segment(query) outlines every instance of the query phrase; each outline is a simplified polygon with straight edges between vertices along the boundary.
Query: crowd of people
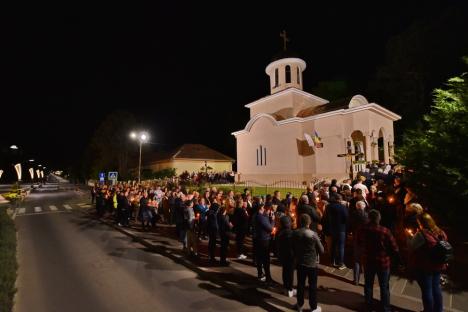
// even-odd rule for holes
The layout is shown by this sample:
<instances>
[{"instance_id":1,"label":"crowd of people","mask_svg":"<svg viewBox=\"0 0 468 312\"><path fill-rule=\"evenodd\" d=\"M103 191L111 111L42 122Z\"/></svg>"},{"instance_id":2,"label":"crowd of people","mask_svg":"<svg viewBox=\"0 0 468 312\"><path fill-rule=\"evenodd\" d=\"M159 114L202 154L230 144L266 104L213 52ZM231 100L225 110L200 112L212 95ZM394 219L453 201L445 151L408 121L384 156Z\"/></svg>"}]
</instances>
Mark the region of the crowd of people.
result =
<instances>
[{"instance_id":1,"label":"crowd of people","mask_svg":"<svg viewBox=\"0 0 468 312\"><path fill-rule=\"evenodd\" d=\"M305 281L309 283L309 303L311 311L320 311L317 301L317 265L321 254L326 253L330 258L330 264L339 270L345 269L345 248L352 250L352 268L354 272L354 283L359 286L361 273L364 272L364 296L367 310L373 310L373 288L375 275L377 275L380 288L382 309L390 312L390 293L389 280L391 270L406 267L408 272L412 272L421 289L424 311L442 311L441 273L445 268L450 252L450 245L440 246L447 242L446 234L437 226L434 220L418 202L417 196L404 184L401 176L395 175L386 179L368 179L363 173L354 180L345 180L339 183L335 180L307 187L299 198L288 193L283 197L279 191L263 196L253 196L247 187L242 193L219 190L214 187L189 192L181 185L159 185L152 183L132 184L122 183L112 186L103 185L93 187L91 194L99 217L108 211L114 214L117 225L128 226L131 219L139 223L144 232L161 222L174 224L183 251L190 257L199 257L198 246L200 240L208 239L208 256L211 263L225 266L229 265L228 252L230 240L235 241L237 259L247 259L246 237L250 236L252 241L251 256L256 267L259 281L268 284L273 282L270 270L270 260L273 254L278 258L282 266L282 278L285 294L290 297L297 296L297 310L301 311L304 304ZM294 270L297 275L297 289L293 288ZM215 254L218 247L220 256L218 261Z\"/></svg>"}]
</instances>

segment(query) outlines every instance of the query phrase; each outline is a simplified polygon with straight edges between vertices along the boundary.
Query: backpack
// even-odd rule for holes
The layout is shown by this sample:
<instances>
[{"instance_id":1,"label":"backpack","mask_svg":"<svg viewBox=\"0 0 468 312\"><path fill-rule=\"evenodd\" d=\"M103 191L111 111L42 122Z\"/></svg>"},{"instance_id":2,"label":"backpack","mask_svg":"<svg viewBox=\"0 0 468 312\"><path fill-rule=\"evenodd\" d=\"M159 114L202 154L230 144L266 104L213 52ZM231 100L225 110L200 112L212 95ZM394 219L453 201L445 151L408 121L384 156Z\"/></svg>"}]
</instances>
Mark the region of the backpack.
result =
<instances>
[{"instance_id":1,"label":"backpack","mask_svg":"<svg viewBox=\"0 0 468 312\"><path fill-rule=\"evenodd\" d=\"M449 242L445 240L441 239L439 239L436 235L432 234L430 235L436 240L436 244L431 247L430 245L429 250L429 256L431 260L432 261L436 264L444 264L448 263L452 258L453 260L453 248ZM423 234L429 246L429 243L426 234Z\"/></svg>"}]
</instances>

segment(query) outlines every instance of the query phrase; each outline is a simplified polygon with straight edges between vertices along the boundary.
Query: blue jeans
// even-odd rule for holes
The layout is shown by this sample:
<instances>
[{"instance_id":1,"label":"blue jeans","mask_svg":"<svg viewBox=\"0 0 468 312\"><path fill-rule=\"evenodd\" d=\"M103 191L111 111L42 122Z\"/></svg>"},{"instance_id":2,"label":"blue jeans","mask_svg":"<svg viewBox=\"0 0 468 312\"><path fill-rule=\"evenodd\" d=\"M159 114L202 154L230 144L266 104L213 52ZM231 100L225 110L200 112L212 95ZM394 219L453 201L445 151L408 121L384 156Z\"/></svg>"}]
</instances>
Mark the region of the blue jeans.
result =
<instances>
[{"instance_id":1,"label":"blue jeans","mask_svg":"<svg viewBox=\"0 0 468 312\"><path fill-rule=\"evenodd\" d=\"M383 270L379 270L371 268L365 267L364 273L365 279L364 293L365 297L366 304L368 308L371 308L373 303L373 288L375 275L377 274L380 288L381 303L383 307L384 312L391 312L390 305L390 292L389 287L390 269Z\"/></svg>"},{"instance_id":2,"label":"blue jeans","mask_svg":"<svg viewBox=\"0 0 468 312\"><path fill-rule=\"evenodd\" d=\"M346 235L346 232L335 232L337 233L332 233L332 245L331 256L333 263L334 264L339 265L343 265L344 263L344 251Z\"/></svg>"},{"instance_id":3,"label":"blue jeans","mask_svg":"<svg viewBox=\"0 0 468 312\"><path fill-rule=\"evenodd\" d=\"M430 273L420 273L418 276L417 281L421 289L424 312L443 312L443 306L442 293L440 283L440 272L432 272Z\"/></svg>"}]
</instances>

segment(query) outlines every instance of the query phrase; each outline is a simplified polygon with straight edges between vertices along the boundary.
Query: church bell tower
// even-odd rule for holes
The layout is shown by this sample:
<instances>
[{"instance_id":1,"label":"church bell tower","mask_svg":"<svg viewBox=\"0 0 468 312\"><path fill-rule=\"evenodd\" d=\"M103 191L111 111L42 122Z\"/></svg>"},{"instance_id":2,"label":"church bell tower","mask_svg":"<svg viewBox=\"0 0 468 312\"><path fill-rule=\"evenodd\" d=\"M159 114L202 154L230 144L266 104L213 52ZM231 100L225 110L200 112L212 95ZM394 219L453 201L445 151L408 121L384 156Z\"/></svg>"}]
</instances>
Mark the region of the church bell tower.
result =
<instances>
[{"instance_id":1,"label":"church bell tower","mask_svg":"<svg viewBox=\"0 0 468 312\"><path fill-rule=\"evenodd\" d=\"M283 40L283 50L273 58L273 60L266 68L266 73L270 78L270 92L273 94L291 87L301 90L303 89L302 73L306 68L306 63L292 52L287 49L287 42L289 41L284 30L280 34Z\"/></svg>"}]
</instances>

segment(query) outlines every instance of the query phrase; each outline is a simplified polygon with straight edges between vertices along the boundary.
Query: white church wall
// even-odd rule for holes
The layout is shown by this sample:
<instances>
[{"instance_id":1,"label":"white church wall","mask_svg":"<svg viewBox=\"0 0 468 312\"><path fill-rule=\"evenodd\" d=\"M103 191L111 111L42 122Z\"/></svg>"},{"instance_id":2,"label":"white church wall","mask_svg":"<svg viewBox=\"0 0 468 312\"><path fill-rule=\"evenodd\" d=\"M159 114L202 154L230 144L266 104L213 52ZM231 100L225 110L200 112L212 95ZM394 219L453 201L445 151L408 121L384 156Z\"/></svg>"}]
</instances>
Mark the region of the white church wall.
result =
<instances>
[{"instance_id":1,"label":"white church wall","mask_svg":"<svg viewBox=\"0 0 468 312\"><path fill-rule=\"evenodd\" d=\"M343 136L343 125L342 115L337 115L310 121L303 124L304 130L306 133L313 134L316 130L323 143L323 148L314 148L315 153L314 157L315 163L315 167L311 174L317 177L332 177L346 175L346 167L345 160L337 156L337 155L345 152L345 142Z\"/></svg>"},{"instance_id":2,"label":"white church wall","mask_svg":"<svg viewBox=\"0 0 468 312\"><path fill-rule=\"evenodd\" d=\"M241 181L250 180L254 180L261 183L270 183L279 180L294 180L298 181L302 177L303 167L299 157L296 138L300 138L302 130L300 124L295 124L275 125L275 122L269 118L264 117L257 120L252 126L249 132L237 136L238 173L240 173ZM259 155L257 163L257 154ZM260 152L260 145L262 149Z\"/></svg>"}]
</instances>

